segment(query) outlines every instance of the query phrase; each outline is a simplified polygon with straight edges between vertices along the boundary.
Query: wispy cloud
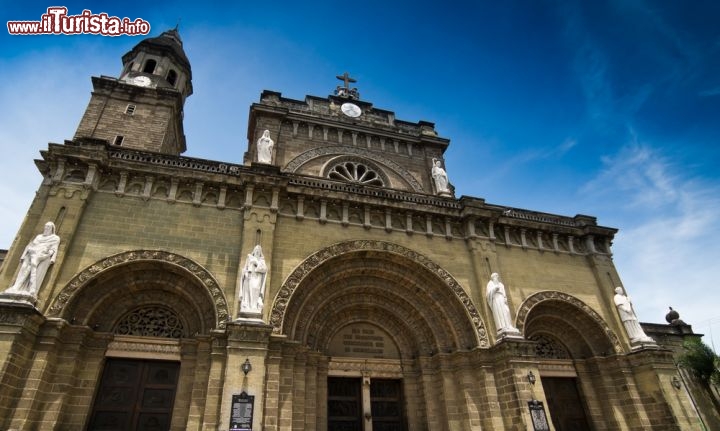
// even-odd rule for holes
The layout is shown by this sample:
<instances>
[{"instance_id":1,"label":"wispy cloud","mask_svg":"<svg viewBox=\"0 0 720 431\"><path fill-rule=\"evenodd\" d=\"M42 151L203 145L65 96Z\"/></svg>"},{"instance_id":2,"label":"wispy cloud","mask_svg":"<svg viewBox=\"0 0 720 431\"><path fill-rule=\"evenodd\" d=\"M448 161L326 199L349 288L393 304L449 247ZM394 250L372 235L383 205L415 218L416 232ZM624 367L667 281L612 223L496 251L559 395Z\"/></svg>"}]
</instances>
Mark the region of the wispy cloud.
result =
<instances>
[{"instance_id":1,"label":"wispy cloud","mask_svg":"<svg viewBox=\"0 0 720 431\"><path fill-rule=\"evenodd\" d=\"M601 196L623 196L622 206L629 208L642 206L648 208L656 208L677 203L683 193L681 185L682 180L674 171L674 167L670 159L664 156L649 145L640 143L633 132L630 142L619 150L615 155L602 157L602 168L596 177L581 187L581 192L585 194L590 193Z\"/></svg>"},{"instance_id":2,"label":"wispy cloud","mask_svg":"<svg viewBox=\"0 0 720 431\"><path fill-rule=\"evenodd\" d=\"M709 97L716 96L720 95L720 86L714 88L701 91L698 94L703 97Z\"/></svg>"},{"instance_id":3,"label":"wispy cloud","mask_svg":"<svg viewBox=\"0 0 720 431\"><path fill-rule=\"evenodd\" d=\"M720 301L715 284L720 275L720 270L716 261L720 253L720 244L717 240L720 235L720 184L713 180L694 176L689 169L633 134L633 138L616 153L603 159L603 170L592 180L583 186L583 196L601 204L596 213L601 219L610 221L621 228L613 247L615 262L624 285L635 298L635 305L642 321L660 322L670 306L679 309L684 320L692 324L694 320L711 318L718 315L716 304Z\"/></svg>"}]
</instances>

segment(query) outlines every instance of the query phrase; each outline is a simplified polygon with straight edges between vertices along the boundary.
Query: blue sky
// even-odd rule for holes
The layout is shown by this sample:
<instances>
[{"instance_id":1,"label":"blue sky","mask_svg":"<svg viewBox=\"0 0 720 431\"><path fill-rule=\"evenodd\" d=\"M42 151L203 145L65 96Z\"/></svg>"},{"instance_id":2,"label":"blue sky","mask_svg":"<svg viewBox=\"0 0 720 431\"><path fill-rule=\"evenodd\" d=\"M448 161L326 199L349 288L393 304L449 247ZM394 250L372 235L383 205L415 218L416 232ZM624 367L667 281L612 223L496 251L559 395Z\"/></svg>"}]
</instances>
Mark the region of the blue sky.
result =
<instances>
[{"instance_id":1,"label":"blue sky","mask_svg":"<svg viewBox=\"0 0 720 431\"><path fill-rule=\"evenodd\" d=\"M613 246L615 264L642 320L662 323L670 305L698 332L713 335L720 349L720 172L720 1L535 1L399 2L375 0L359 2L313 2L287 1L241 2L242 6L202 8L211 2L2 2L1 20L38 20L50 5L67 6L70 14L92 12L149 21L152 37L178 24L192 66L194 93L188 100L184 117L189 156L240 163L245 150L248 109L265 88L295 99L329 95L339 82L334 77L347 71L355 78L363 99L408 121L430 120L451 144L445 155L448 174L458 194L483 198L491 203L565 215L585 214L597 216L599 224L620 229ZM119 76L122 55L141 39L137 37L69 36L10 36L5 28L0 34L0 190L4 203L0 208L0 248L10 247L41 179L32 162L49 143L71 139L89 100L92 76Z\"/></svg>"}]
</instances>

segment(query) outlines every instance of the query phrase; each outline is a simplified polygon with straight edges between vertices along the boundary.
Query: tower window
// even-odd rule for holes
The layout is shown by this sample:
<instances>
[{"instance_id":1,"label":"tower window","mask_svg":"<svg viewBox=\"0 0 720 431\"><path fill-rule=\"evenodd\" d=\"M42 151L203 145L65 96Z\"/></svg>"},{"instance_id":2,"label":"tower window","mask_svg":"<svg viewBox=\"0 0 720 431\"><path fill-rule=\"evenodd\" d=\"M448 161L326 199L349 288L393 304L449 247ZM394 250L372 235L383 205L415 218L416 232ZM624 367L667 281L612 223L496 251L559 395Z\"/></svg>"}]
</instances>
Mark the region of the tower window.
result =
<instances>
[{"instance_id":1,"label":"tower window","mask_svg":"<svg viewBox=\"0 0 720 431\"><path fill-rule=\"evenodd\" d=\"M157 63L154 59L150 59L148 60L147 60L143 69L144 74L145 73L150 73L150 74L154 72Z\"/></svg>"},{"instance_id":2,"label":"tower window","mask_svg":"<svg viewBox=\"0 0 720 431\"><path fill-rule=\"evenodd\" d=\"M124 140L124 138L122 135L118 135L114 137L113 145L120 146L121 146Z\"/></svg>"},{"instance_id":3,"label":"tower window","mask_svg":"<svg viewBox=\"0 0 720 431\"><path fill-rule=\"evenodd\" d=\"M177 74L174 70L170 70L167 76L167 81L174 87L177 80Z\"/></svg>"},{"instance_id":4,"label":"tower window","mask_svg":"<svg viewBox=\"0 0 720 431\"><path fill-rule=\"evenodd\" d=\"M133 115L136 108L136 105L132 104L128 104L126 108L125 113L129 115Z\"/></svg>"}]
</instances>

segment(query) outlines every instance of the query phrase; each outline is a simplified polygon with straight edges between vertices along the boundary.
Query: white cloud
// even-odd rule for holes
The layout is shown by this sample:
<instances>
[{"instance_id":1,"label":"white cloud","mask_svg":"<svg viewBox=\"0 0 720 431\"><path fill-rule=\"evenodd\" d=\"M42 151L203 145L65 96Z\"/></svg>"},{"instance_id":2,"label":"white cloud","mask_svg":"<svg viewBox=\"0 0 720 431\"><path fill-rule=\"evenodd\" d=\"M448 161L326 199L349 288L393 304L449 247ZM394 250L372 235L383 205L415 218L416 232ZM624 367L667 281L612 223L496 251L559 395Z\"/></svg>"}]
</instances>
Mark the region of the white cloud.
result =
<instances>
[{"instance_id":1,"label":"white cloud","mask_svg":"<svg viewBox=\"0 0 720 431\"><path fill-rule=\"evenodd\" d=\"M669 306L679 310L686 323L706 322L720 315L717 307L720 297L716 282L720 277L720 268L717 264L720 250L720 185L708 180L693 177L692 171L672 162L657 149L634 140L614 155L603 160L604 170L583 188L585 197L604 203L604 208L595 210L601 220L611 220L620 230L613 247L615 263L624 285L633 297L640 320L662 323ZM720 328L715 336L720 336Z\"/></svg>"}]
</instances>

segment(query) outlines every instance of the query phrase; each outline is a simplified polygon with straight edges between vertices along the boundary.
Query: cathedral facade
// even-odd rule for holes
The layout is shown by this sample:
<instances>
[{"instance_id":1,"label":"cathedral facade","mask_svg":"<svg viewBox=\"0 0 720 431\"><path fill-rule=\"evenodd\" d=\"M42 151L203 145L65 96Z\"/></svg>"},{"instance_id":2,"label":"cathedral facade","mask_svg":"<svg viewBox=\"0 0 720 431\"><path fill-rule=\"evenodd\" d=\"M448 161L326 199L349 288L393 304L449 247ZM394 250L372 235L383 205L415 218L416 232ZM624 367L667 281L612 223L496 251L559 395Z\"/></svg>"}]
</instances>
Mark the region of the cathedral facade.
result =
<instances>
[{"instance_id":1,"label":"cathedral facade","mask_svg":"<svg viewBox=\"0 0 720 431\"><path fill-rule=\"evenodd\" d=\"M631 307L612 260L611 245L616 229L600 226L594 217L555 215L507 207L472 197L456 197L442 158L451 141L438 135L432 122L406 122L362 99L347 73L332 95L294 100L266 90L250 108L245 159L241 164L184 157L183 105L193 91L191 68L175 29L142 41L124 56L120 77L94 77L92 97L73 139L47 147L36 162L43 181L0 271L0 380L0 429L109 430L666 430L697 429L701 421L686 391L676 388L678 373L671 350L643 331Z\"/></svg>"}]
</instances>

